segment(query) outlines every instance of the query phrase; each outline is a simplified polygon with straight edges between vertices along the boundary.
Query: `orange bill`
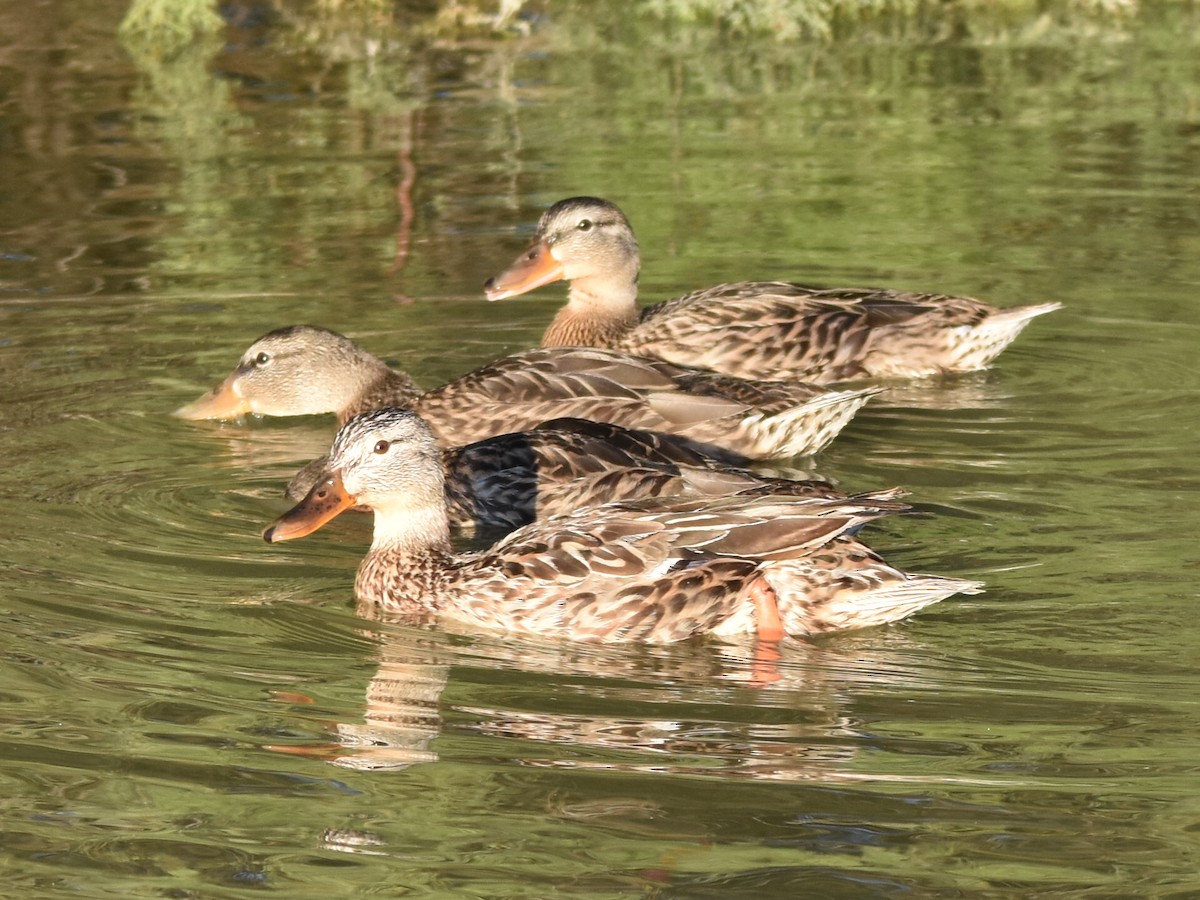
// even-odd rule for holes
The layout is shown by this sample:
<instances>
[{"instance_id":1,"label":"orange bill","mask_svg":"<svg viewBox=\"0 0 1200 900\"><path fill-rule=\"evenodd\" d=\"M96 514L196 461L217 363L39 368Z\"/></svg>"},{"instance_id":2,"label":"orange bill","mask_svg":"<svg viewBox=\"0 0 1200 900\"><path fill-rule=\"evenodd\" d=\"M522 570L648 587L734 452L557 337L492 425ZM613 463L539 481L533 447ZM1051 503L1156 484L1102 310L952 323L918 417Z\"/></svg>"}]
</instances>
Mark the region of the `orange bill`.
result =
<instances>
[{"instance_id":1,"label":"orange bill","mask_svg":"<svg viewBox=\"0 0 1200 900\"><path fill-rule=\"evenodd\" d=\"M539 241L535 243L501 274L490 279L484 285L485 295L490 302L522 294L542 286L562 279L564 275L562 264L555 258L548 244Z\"/></svg>"},{"instance_id":2,"label":"orange bill","mask_svg":"<svg viewBox=\"0 0 1200 900\"><path fill-rule=\"evenodd\" d=\"M277 519L263 534L264 540L271 543L303 537L315 531L344 511L355 506L357 502L345 490L340 474L335 472L322 478L297 505Z\"/></svg>"},{"instance_id":3,"label":"orange bill","mask_svg":"<svg viewBox=\"0 0 1200 900\"><path fill-rule=\"evenodd\" d=\"M174 416L191 420L210 419L232 419L252 412L249 402L236 391L235 384L237 372L233 372L220 384L198 399L175 410Z\"/></svg>"}]
</instances>

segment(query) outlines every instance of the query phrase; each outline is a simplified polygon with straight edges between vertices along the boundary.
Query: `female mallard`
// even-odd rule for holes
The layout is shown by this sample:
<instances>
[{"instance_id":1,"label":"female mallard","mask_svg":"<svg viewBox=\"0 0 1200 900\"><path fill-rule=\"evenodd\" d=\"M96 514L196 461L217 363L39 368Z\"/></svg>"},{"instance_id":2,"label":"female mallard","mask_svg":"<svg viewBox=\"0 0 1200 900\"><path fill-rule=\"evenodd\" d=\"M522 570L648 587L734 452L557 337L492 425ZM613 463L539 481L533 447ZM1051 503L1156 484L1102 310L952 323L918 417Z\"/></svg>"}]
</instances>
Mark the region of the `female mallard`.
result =
<instances>
[{"instance_id":1,"label":"female mallard","mask_svg":"<svg viewBox=\"0 0 1200 900\"><path fill-rule=\"evenodd\" d=\"M705 633L727 636L749 633L768 639L891 622L952 593L979 591L979 582L904 573L892 567L846 533L879 516L905 509L887 500L834 500L763 494L667 504L647 502L600 506L528 525L482 553L458 557L451 551L441 455L433 432L420 417L406 410L382 409L355 417L340 430L331 450L327 472L310 494L263 533L269 543L305 536L344 510L360 504L375 510L373 544L358 570L354 589L359 599L414 618L443 617L477 628L596 641L674 641Z\"/></svg>"},{"instance_id":2,"label":"female mallard","mask_svg":"<svg viewBox=\"0 0 1200 900\"><path fill-rule=\"evenodd\" d=\"M526 431L504 434L442 451L447 503L451 526L509 531L539 519L609 502L657 498L689 499L755 492L787 493L803 496L846 499L849 495L824 482L770 477L717 461L683 440L670 435L623 428L614 424L575 419L557 419ZM299 501L314 487L329 465L327 456L306 465L287 485L286 496ZM896 488L853 495L870 499L896 499L904 493Z\"/></svg>"},{"instance_id":3,"label":"female mallard","mask_svg":"<svg viewBox=\"0 0 1200 900\"><path fill-rule=\"evenodd\" d=\"M338 412L340 424L356 413L388 405L408 407L423 416L446 447L532 427L558 417L575 417L679 435L713 448L724 448L753 460L814 454L828 444L877 389L832 391L803 384L746 380L595 348L533 350L501 359L424 393L408 378L338 333L308 326L291 326L264 335L245 352L235 370L211 392L175 412L188 419L231 418L251 413L285 416Z\"/></svg>"},{"instance_id":4,"label":"female mallard","mask_svg":"<svg viewBox=\"0 0 1200 900\"><path fill-rule=\"evenodd\" d=\"M559 201L542 214L532 246L507 270L484 285L489 301L511 297L558 280L570 281L569 302L556 316L543 337L543 347L578 346L605 347L748 378L786 378L825 383L862 378L914 377L975 370L987 366L1034 317L1061 308L1059 302L999 309L972 298L871 289L824 289L783 282L743 282L719 285L642 309L636 305L640 252L628 220L614 204L598 198L578 197Z\"/></svg>"}]
</instances>

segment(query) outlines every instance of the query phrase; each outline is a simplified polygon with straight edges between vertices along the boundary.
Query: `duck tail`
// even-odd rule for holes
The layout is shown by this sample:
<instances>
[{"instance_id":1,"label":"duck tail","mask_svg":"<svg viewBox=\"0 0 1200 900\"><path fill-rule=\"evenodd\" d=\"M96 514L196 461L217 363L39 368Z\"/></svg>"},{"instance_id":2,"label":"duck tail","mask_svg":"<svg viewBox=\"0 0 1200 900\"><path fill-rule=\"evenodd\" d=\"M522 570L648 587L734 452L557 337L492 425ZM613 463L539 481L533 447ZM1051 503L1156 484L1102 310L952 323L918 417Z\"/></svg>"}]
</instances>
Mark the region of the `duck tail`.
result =
<instances>
[{"instance_id":1,"label":"duck tail","mask_svg":"<svg viewBox=\"0 0 1200 900\"><path fill-rule=\"evenodd\" d=\"M825 448L847 425L870 398L882 392L883 388L868 388L825 392L797 406L773 413L762 413L750 416L745 421L745 430L757 446L761 458L772 459L814 454Z\"/></svg>"},{"instance_id":2,"label":"duck tail","mask_svg":"<svg viewBox=\"0 0 1200 900\"><path fill-rule=\"evenodd\" d=\"M779 597L779 609L787 632L795 637L892 623L955 594L977 594L983 590L983 582L958 578L906 572L894 567L853 538L843 537L811 557L767 563L762 570Z\"/></svg>"},{"instance_id":3,"label":"duck tail","mask_svg":"<svg viewBox=\"0 0 1200 900\"><path fill-rule=\"evenodd\" d=\"M1062 308L1062 304L1057 302L1042 303L996 310L976 325L972 326L961 345L959 368L964 371L985 367L1017 338L1027 325L1035 318Z\"/></svg>"}]
</instances>

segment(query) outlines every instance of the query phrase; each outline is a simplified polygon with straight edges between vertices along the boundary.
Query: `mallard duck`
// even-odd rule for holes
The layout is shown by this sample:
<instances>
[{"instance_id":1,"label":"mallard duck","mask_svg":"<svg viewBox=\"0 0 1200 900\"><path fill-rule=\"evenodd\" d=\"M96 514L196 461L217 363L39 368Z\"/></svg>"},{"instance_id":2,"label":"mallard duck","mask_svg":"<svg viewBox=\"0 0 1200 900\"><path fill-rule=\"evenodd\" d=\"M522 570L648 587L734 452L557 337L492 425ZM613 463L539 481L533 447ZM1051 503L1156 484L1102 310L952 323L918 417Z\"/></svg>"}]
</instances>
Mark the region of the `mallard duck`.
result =
<instances>
[{"instance_id":1,"label":"mallard duck","mask_svg":"<svg viewBox=\"0 0 1200 900\"><path fill-rule=\"evenodd\" d=\"M594 507L525 526L482 553L459 557L451 550L442 458L433 430L416 414L406 410L382 409L356 416L339 431L329 455L329 469L307 497L263 532L268 543L303 537L355 504L368 506L375 512L373 542L357 573L355 591L360 600L415 619L444 617L475 628L594 641L674 641L705 633L721 636L751 634L765 640L889 622L954 593L979 591L979 582L900 572L846 533L878 517L906 509L900 502L882 500L831 500L768 493L684 502L643 501Z\"/></svg>"},{"instance_id":2,"label":"mallard duck","mask_svg":"<svg viewBox=\"0 0 1200 900\"><path fill-rule=\"evenodd\" d=\"M609 502L661 497L682 499L762 492L831 498L897 499L906 492L893 488L850 495L823 481L769 477L715 460L684 440L668 435L625 428L611 424L566 418L550 421L528 431L500 435L443 451L448 513L452 527L510 531L535 520ZM307 464L288 484L285 495L294 500L302 500L328 468L327 456Z\"/></svg>"},{"instance_id":3,"label":"mallard duck","mask_svg":"<svg viewBox=\"0 0 1200 900\"><path fill-rule=\"evenodd\" d=\"M312 326L293 326L268 333L249 347L232 373L212 391L174 413L186 419L233 418L250 413L284 416L337 412L340 424L356 413L388 405L409 407L423 416L445 446L460 445L502 433L532 428L543 421L568 416L681 435L721 453L723 447L752 460L814 454L828 444L878 388L832 391L803 384L746 380L595 348L533 350L500 359L424 393L407 375L395 371L341 334Z\"/></svg>"},{"instance_id":4,"label":"mallard duck","mask_svg":"<svg viewBox=\"0 0 1200 900\"><path fill-rule=\"evenodd\" d=\"M576 197L557 202L541 216L533 244L506 271L484 283L487 299L501 300L559 280L570 282L568 302L545 331L542 347L577 346L605 347L748 378L799 379L820 384L864 378L907 378L985 368L1033 318L1060 308L1059 302L1000 309L972 298L874 289L825 289L784 282L742 282L718 285L644 308L637 307L640 250L628 220L617 206L600 198Z\"/></svg>"}]
</instances>

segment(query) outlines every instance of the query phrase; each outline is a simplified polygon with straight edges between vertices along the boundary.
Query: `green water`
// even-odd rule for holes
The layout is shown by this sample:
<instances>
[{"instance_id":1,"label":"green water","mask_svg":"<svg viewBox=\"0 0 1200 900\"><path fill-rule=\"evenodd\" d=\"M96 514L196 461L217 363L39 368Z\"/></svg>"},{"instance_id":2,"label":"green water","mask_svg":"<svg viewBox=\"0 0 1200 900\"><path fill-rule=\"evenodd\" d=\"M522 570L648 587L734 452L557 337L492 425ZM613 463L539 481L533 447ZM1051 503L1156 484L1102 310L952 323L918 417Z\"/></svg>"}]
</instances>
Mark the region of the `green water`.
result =
<instances>
[{"instance_id":1,"label":"green water","mask_svg":"<svg viewBox=\"0 0 1200 900\"><path fill-rule=\"evenodd\" d=\"M167 62L129 55L113 38L124 3L0 4L0 647L0 874L6 895L26 897L444 896L863 897L1193 896L1200 890L1199 481L1193 448L1200 427L1200 19L1174 4L1120 25L975 42L731 46L657 33L636 16L591 27L573 10L535 21L530 38L366 49L354 40L300 48L280 25L249 14L219 43ZM986 594L952 599L900 625L784 647L780 682L760 691L745 685L752 662L720 644L599 648L407 630L357 617L350 592L368 525L349 520L293 545L265 546L259 531L285 507L280 486L330 439L330 420L185 423L166 414L216 381L259 333L297 321L342 329L430 385L535 341L564 294L558 287L496 305L483 302L481 284L520 251L545 205L578 192L605 195L623 206L642 241L646 298L744 276L962 292L1003 304L1059 300L989 372L895 387L809 467L853 490L904 485L927 513L870 529L870 542L902 567L987 581Z\"/></svg>"}]
</instances>

